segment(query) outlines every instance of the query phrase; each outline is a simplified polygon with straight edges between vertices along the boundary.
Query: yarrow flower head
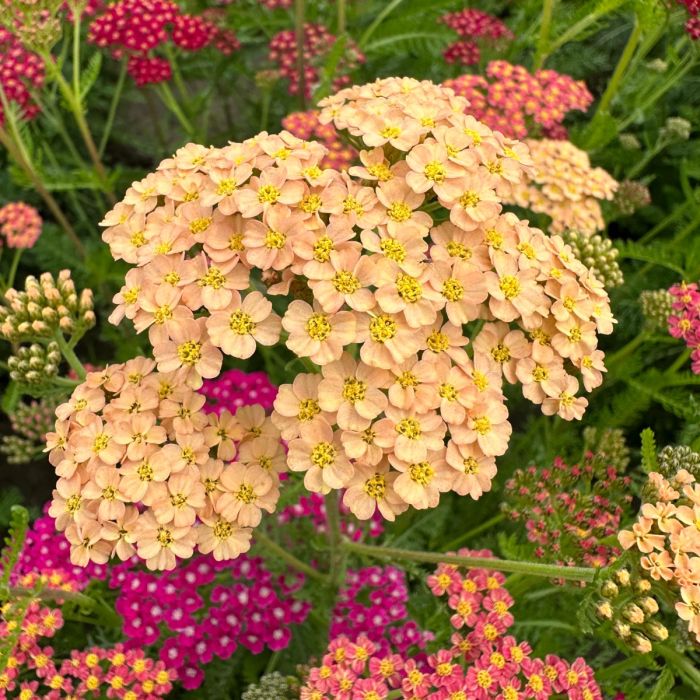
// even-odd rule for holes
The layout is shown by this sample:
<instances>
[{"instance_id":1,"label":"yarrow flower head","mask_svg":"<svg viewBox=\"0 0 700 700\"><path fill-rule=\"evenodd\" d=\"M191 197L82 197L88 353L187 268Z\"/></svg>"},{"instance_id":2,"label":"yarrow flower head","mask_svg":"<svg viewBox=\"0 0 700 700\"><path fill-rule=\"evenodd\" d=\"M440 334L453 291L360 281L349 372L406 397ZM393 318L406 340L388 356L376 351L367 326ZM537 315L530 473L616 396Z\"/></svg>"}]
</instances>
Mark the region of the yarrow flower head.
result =
<instances>
[{"instance_id":1,"label":"yarrow flower head","mask_svg":"<svg viewBox=\"0 0 700 700\"><path fill-rule=\"evenodd\" d=\"M541 136L552 139L565 139L567 133L563 123L567 113L573 110L586 111L594 99L584 82L575 80L569 76L549 69L541 69L532 74L522 66L511 64L503 59L488 63L485 76L469 74L445 81L444 85L451 88L459 95L466 97L469 102L468 112L491 128L513 138L537 137ZM470 14L479 10L464 10Z\"/></svg>"},{"instance_id":2,"label":"yarrow flower head","mask_svg":"<svg viewBox=\"0 0 700 700\"><path fill-rule=\"evenodd\" d=\"M290 448L274 471L302 472L307 490L321 494L344 488L344 503L359 519L370 519L377 511L389 521L408 507L433 508L446 490L477 498L490 488L497 456L505 453L511 431L501 381L523 384L525 394L548 414L578 420L588 402L579 394L579 372L589 390L602 380L596 336L611 332L613 321L605 288L558 237L549 237L501 210L501 200L517 182L528 161L526 149L463 113L467 103L445 88L409 79L389 79L343 91L322 103L320 119L364 143L359 165L344 173L320 167L327 150L283 132L216 149L190 144L133 187L103 221L113 257L131 263L111 321L132 320L137 331L148 331L158 372L177 378L176 396L154 420L176 442L199 429L198 407L186 392L219 375L224 355L246 360L262 346L276 346L285 331L286 348L319 371L302 373L279 388L269 425L263 411L235 415L233 438L222 415L209 432L193 467L207 463L207 448L227 463L234 445L242 440L238 462L278 464L280 435ZM245 528L259 523L259 511L275 507L265 479L224 467L215 512ZM464 326L481 318L487 321L472 339L463 334ZM181 518L182 528L202 515L203 503ZM251 435L267 440L265 450L244 447ZM90 431L111 427L112 419L99 416ZM149 387L159 379L149 368L142 379ZM117 465L126 453L114 451L106 464ZM99 389L113 399L109 382ZM83 451L77 458L80 462L94 458ZM170 507L157 517L170 519ZM116 367L117 376L132 373Z\"/></svg>"},{"instance_id":3,"label":"yarrow flower head","mask_svg":"<svg viewBox=\"0 0 700 700\"><path fill-rule=\"evenodd\" d=\"M656 290L644 290L640 293L639 302L644 319L646 328L650 331L665 332L668 330L668 322L669 318L674 312L673 305L675 300L673 295L666 289L660 289Z\"/></svg>"},{"instance_id":4,"label":"yarrow flower head","mask_svg":"<svg viewBox=\"0 0 700 700\"><path fill-rule=\"evenodd\" d=\"M478 63L481 57L481 47L502 44L513 39L514 35L506 25L495 16L474 8L465 8L465 9L443 15L440 20L458 34L462 39L450 44L444 52L443 55L447 63L459 63L463 65L472 65Z\"/></svg>"},{"instance_id":5,"label":"yarrow flower head","mask_svg":"<svg viewBox=\"0 0 700 700\"><path fill-rule=\"evenodd\" d=\"M12 202L0 208L0 236L4 237L4 241L8 248L15 249L25 249L33 247L41 234L42 226L42 220L37 210L33 207L21 202ZM0 238L0 245L2 244L3 238Z\"/></svg>"},{"instance_id":6,"label":"yarrow flower head","mask_svg":"<svg viewBox=\"0 0 700 700\"><path fill-rule=\"evenodd\" d=\"M0 439L0 453L7 455L7 461L12 464L19 464L31 462L42 453L45 434L52 430L55 422L55 410L57 403L56 398L45 398L41 400L28 403L20 402L9 415L12 431L10 435L3 435Z\"/></svg>"},{"instance_id":7,"label":"yarrow flower head","mask_svg":"<svg viewBox=\"0 0 700 700\"><path fill-rule=\"evenodd\" d=\"M700 292L696 283L683 283L672 286L668 291L673 299L672 306L672 312L667 318L668 331L672 337L682 339L691 351L691 368L694 373L700 374Z\"/></svg>"},{"instance_id":8,"label":"yarrow flower head","mask_svg":"<svg viewBox=\"0 0 700 700\"><path fill-rule=\"evenodd\" d=\"M587 154L569 142L545 139L527 141L535 169L527 174L524 183L514 188L509 203L551 216L550 233L560 233L567 230L576 230L584 235L590 236L606 228L600 205L600 200L612 200L619 185L603 168L592 168Z\"/></svg>"},{"instance_id":9,"label":"yarrow flower head","mask_svg":"<svg viewBox=\"0 0 700 700\"><path fill-rule=\"evenodd\" d=\"M19 108L21 117L25 119L33 119L39 112L39 106L32 100L31 91L42 88L45 78L45 68L43 62L39 56L26 48L17 36L4 26L0 26L0 64L3 68L0 72L0 85L8 103L15 105ZM4 106L0 104L0 125L4 125L6 118Z\"/></svg>"},{"instance_id":10,"label":"yarrow flower head","mask_svg":"<svg viewBox=\"0 0 700 700\"><path fill-rule=\"evenodd\" d=\"M415 698L474 699L534 697L543 700L561 694L572 700L582 698L598 700L603 698L591 668L580 657L571 664L552 653L543 659L534 657L532 647L526 642L520 642L508 632L515 620L510 610L515 601L504 588L505 577L499 571L476 569L463 573L455 565L441 564L427 582L434 596L447 598L447 605L451 612L450 623L455 630L449 647L433 650L429 653L380 645L366 634L340 635L332 639L320 665L311 668L302 686L300 697L304 700L329 700L341 691L344 697L366 700L383 700L391 695L409 700ZM490 557L491 552L460 550L460 555Z\"/></svg>"},{"instance_id":11,"label":"yarrow flower head","mask_svg":"<svg viewBox=\"0 0 700 700\"><path fill-rule=\"evenodd\" d=\"M584 235L576 231L566 231L561 234L564 241L570 245L578 260L588 267L603 284L608 289L623 285L624 279L623 274L618 262L619 250L613 246L612 241L603 234L599 233L592 235Z\"/></svg>"}]
</instances>

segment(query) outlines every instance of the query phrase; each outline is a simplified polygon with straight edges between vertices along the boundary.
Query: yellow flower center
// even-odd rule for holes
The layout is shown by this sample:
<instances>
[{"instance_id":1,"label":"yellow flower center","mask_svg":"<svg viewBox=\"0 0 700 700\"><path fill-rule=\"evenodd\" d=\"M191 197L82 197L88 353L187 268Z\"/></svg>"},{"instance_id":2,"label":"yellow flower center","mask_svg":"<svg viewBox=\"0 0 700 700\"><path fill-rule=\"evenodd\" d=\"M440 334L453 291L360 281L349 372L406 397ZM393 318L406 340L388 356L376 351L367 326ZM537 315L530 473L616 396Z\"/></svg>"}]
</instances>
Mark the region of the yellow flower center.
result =
<instances>
[{"instance_id":1,"label":"yellow flower center","mask_svg":"<svg viewBox=\"0 0 700 700\"><path fill-rule=\"evenodd\" d=\"M198 285L202 287L208 286L214 289L219 289L223 287L226 281L224 274L216 267L211 267L203 277L198 281Z\"/></svg>"},{"instance_id":2,"label":"yellow flower center","mask_svg":"<svg viewBox=\"0 0 700 700\"><path fill-rule=\"evenodd\" d=\"M367 444L371 444L374 442L376 435L375 431L370 428L366 428L361 434L361 440Z\"/></svg>"},{"instance_id":3,"label":"yellow flower center","mask_svg":"<svg viewBox=\"0 0 700 700\"><path fill-rule=\"evenodd\" d=\"M385 182L392 179L392 174L389 167L386 163L382 162L382 163L371 165L367 167L367 170L370 175L374 177L381 182Z\"/></svg>"},{"instance_id":4,"label":"yellow flower center","mask_svg":"<svg viewBox=\"0 0 700 700\"><path fill-rule=\"evenodd\" d=\"M444 383L439 386L439 393L440 397L450 402L456 401L457 397L457 392L455 387L450 384Z\"/></svg>"},{"instance_id":5,"label":"yellow flower center","mask_svg":"<svg viewBox=\"0 0 700 700\"><path fill-rule=\"evenodd\" d=\"M446 175L446 170L443 164L437 161L430 161L424 168L424 174L427 179L441 184L444 180Z\"/></svg>"},{"instance_id":6,"label":"yellow flower center","mask_svg":"<svg viewBox=\"0 0 700 700\"><path fill-rule=\"evenodd\" d=\"M499 287L506 299L510 300L518 296L521 289L520 283L516 276L506 275L499 279Z\"/></svg>"},{"instance_id":7,"label":"yellow flower center","mask_svg":"<svg viewBox=\"0 0 700 700\"><path fill-rule=\"evenodd\" d=\"M310 193L303 197L300 204L300 208L306 213L312 214L319 210L321 206L322 202L321 198L318 194Z\"/></svg>"},{"instance_id":8,"label":"yellow flower center","mask_svg":"<svg viewBox=\"0 0 700 700\"><path fill-rule=\"evenodd\" d=\"M80 495L74 494L67 499L65 505L66 509L69 513L74 514L80 509L82 503L82 499Z\"/></svg>"},{"instance_id":9,"label":"yellow flower center","mask_svg":"<svg viewBox=\"0 0 700 700\"><path fill-rule=\"evenodd\" d=\"M376 500L383 498L386 492L386 482L385 477L381 474L376 474L366 481L363 488L364 492L370 497Z\"/></svg>"},{"instance_id":10,"label":"yellow flower center","mask_svg":"<svg viewBox=\"0 0 700 700\"><path fill-rule=\"evenodd\" d=\"M533 246L526 242L522 242L517 247L518 251L524 254L528 259L533 260L536 256L536 252ZM566 301L565 304L566 307Z\"/></svg>"},{"instance_id":11,"label":"yellow flower center","mask_svg":"<svg viewBox=\"0 0 700 700\"><path fill-rule=\"evenodd\" d=\"M202 347L201 343L193 341L187 341L177 346L178 357L183 365L191 367L193 366L201 359L202 355L201 349Z\"/></svg>"},{"instance_id":12,"label":"yellow flower center","mask_svg":"<svg viewBox=\"0 0 700 700\"><path fill-rule=\"evenodd\" d=\"M478 462L476 458L471 456L464 459L463 462L463 470L466 475L473 475L478 473Z\"/></svg>"},{"instance_id":13,"label":"yellow flower center","mask_svg":"<svg viewBox=\"0 0 700 700\"><path fill-rule=\"evenodd\" d=\"M157 533L156 538L158 542L161 546L165 548L169 548L173 544L174 540L171 531L162 526L157 529Z\"/></svg>"},{"instance_id":14,"label":"yellow flower center","mask_svg":"<svg viewBox=\"0 0 700 700\"><path fill-rule=\"evenodd\" d=\"M281 195L280 189L273 185L263 185L258 190L258 201L262 204L272 204L276 203Z\"/></svg>"},{"instance_id":15,"label":"yellow flower center","mask_svg":"<svg viewBox=\"0 0 700 700\"><path fill-rule=\"evenodd\" d=\"M582 338L582 330L578 327L573 327L569 333L569 338L571 342L579 342Z\"/></svg>"},{"instance_id":16,"label":"yellow flower center","mask_svg":"<svg viewBox=\"0 0 700 700\"><path fill-rule=\"evenodd\" d=\"M422 298L422 287L419 281L409 275L401 274L396 281L396 286L400 297L407 303L415 303Z\"/></svg>"},{"instance_id":17,"label":"yellow flower center","mask_svg":"<svg viewBox=\"0 0 700 700\"><path fill-rule=\"evenodd\" d=\"M306 333L313 339L322 342L326 340L331 335L332 328L327 316L319 313L313 313L306 323Z\"/></svg>"},{"instance_id":18,"label":"yellow flower center","mask_svg":"<svg viewBox=\"0 0 700 700\"><path fill-rule=\"evenodd\" d=\"M266 234L264 243L265 247L271 250L276 249L278 250L283 248L285 246L287 238L285 234L277 231L272 230L268 230Z\"/></svg>"},{"instance_id":19,"label":"yellow flower center","mask_svg":"<svg viewBox=\"0 0 700 700\"><path fill-rule=\"evenodd\" d=\"M464 287L459 281L454 278L449 278L443 283L442 290L442 294L449 302L456 302L462 299L464 294Z\"/></svg>"},{"instance_id":20,"label":"yellow flower center","mask_svg":"<svg viewBox=\"0 0 700 700\"><path fill-rule=\"evenodd\" d=\"M380 132L381 136L386 139L393 139L398 137L401 133L401 129L396 126L385 126Z\"/></svg>"},{"instance_id":21,"label":"yellow flower center","mask_svg":"<svg viewBox=\"0 0 700 700\"><path fill-rule=\"evenodd\" d=\"M332 280L332 283L337 292L341 294L352 294L360 288L360 283L357 277L349 271L342 270L336 273Z\"/></svg>"},{"instance_id":22,"label":"yellow flower center","mask_svg":"<svg viewBox=\"0 0 700 700\"><path fill-rule=\"evenodd\" d=\"M491 174L501 175L503 172L503 167L501 162L497 161L492 161L488 163L486 167Z\"/></svg>"},{"instance_id":23,"label":"yellow flower center","mask_svg":"<svg viewBox=\"0 0 700 700\"><path fill-rule=\"evenodd\" d=\"M485 416L481 416L476 418L473 420L474 428L479 434L484 435L491 431L491 423L489 418Z\"/></svg>"},{"instance_id":24,"label":"yellow flower center","mask_svg":"<svg viewBox=\"0 0 700 700\"><path fill-rule=\"evenodd\" d=\"M102 499L109 501L112 501L116 499L117 491L113 486L108 486L103 489L101 495Z\"/></svg>"},{"instance_id":25,"label":"yellow flower center","mask_svg":"<svg viewBox=\"0 0 700 700\"><path fill-rule=\"evenodd\" d=\"M369 324L369 331L371 339L375 342L382 344L393 339L396 335L398 330L396 322L386 315L381 315L372 319Z\"/></svg>"},{"instance_id":26,"label":"yellow flower center","mask_svg":"<svg viewBox=\"0 0 700 700\"><path fill-rule=\"evenodd\" d=\"M98 453L103 450L106 449L110 441L110 436L102 433L95 438L93 445L93 452Z\"/></svg>"},{"instance_id":27,"label":"yellow flower center","mask_svg":"<svg viewBox=\"0 0 700 700\"><path fill-rule=\"evenodd\" d=\"M528 685L533 691L537 692L541 692L544 688L544 684L543 680L541 676L537 674L534 674L529 677L528 681Z\"/></svg>"},{"instance_id":28,"label":"yellow flower center","mask_svg":"<svg viewBox=\"0 0 700 700\"><path fill-rule=\"evenodd\" d=\"M490 352L494 360L499 363L505 363L511 359L511 354L509 348L501 343L493 347Z\"/></svg>"},{"instance_id":29,"label":"yellow flower center","mask_svg":"<svg viewBox=\"0 0 700 700\"><path fill-rule=\"evenodd\" d=\"M412 214L411 208L403 202L393 202L387 211L387 216L394 221L398 223L401 223L411 218Z\"/></svg>"},{"instance_id":30,"label":"yellow flower center","mask_svg":"<svg viewBox=\"0 0 700 700\"><path fill-rule=\"evenodd\" d=\"M324 441L317 444L311 449L310 459L313 464L321 469L322 469L334 462L337 454L336 450L332 444Z\"/></svg>"},{"instance_id":31,"label":"yellow flower center","mask_svg":"<svg viewBox=\"0 0 700 700\"><path fill-rule=\"evenodd\" d=\"M353 404L358 401L364 400L366 394L367 384L355 378L345 378L342 395L345 400Z\"/></svg>"},{"instance_id":32,"label":"yellow flower center","mask_svg":"<svg viewBox=\"0 0 700 700\"><path fill-rule=\"evenodd\" d=\"M130 242L134 247L138 248L143 246L146 242L145 236L143 231L139 231L133 233L130 237Z\"/></svg>"},{"instance_id":33,"label":"yellow flower center","mask_svg":"<svg viewBox=\"0 0 700 700\"><path fill-rule=\"evenodd\" d=\"M151 466L147 461L144 461L136 470L137 475L141 481L148 482L152 481L154 474L153 468Z\"/></svg>"},{"instance_id":34,"label":"yellow flower center","mask_svg":"<svg viewBox=\"0 0 700 700\"><path fill-rule=\"evenodd\" d=\"M428 337L426 341L427 348L433 352L438 353L446 351L449 347L449 339L447 335L439 331L433 331Z\"/></svg>"},{"instance_id":35,"label":"yellow flower center","mask_svg":"<svg viewBox=\"0 0 700 700\"><path fill-rule=\"evenodd\" d=\"M343 201L343 213L355 213L359 215L364 214L364 209L359 201L352 195L348 195Z\"/></svg>"},{"instance_id":36,"label":"yellow flower center","mask_svg":"<svg viewBox=\"0 0 700 700\"><path fill-rule=\"evenodd\" d=\"M86 399L80 399L75 402L75 407L74 407L76 411L80 411L87 407L88 403Z\"/></svg>"},{"instance_id":37,"label":"yellow flower center","mask_svg":"<svg viewBox=\"0 0 700 700\"><path fill-rule=\"evenodd\" d=\"M470 248L469 248L463 243L454 240L448 242L446 246L447 251L450 257L456 257L466 261L471 258L473 254Z\"/></svg>"},{"instance_id":38,"label":"yellow flower center","mask_svg":"<svg viewBox=\"0 0 700 700\"><path fill-rule=\"evenodd\" d=\"M158 325L162 325L173 317L173 311L169 305L163 305L154 311L154 322Z\"/></svg>"},{"instance_id":39,"label":"yellow flower center","mask_svg":"<svg viewBox=\"0 0 700 700\"><path fill-rule=\"evenodd\" d=\"M205 231L209 228L212 222L212 217L204 217L195 219L190 222L189 228L192 233L196 235Z\"/></svg>"},{"instance_id":40,"label":"yellow flower center","mask_svg":"<svg viewBox=\"0 0 700 700\"><path fill-rule=\"evenodd\" d=\"M408 371L404 371L401 375L398 376L397 381L401 387L405 389L409 387L416 387L419 383L418 378L412 372Z\"/></svg>"},{"instance_id":41,"label":"yellow flower center","mask_svg":"<svg viewBox=\"0 0 700 700\"><path fill-rule=\"evenodd\" d=\"M401 420L396 424L395 429L396 432L410 440L415 440L421 437L422 432L420 423L416 419L408 417Z\"/></svg>"},{"instance_id":42,"label":"yellow flower center","mask_svg":"<svg viewBox=\"0 0 700 700\"><path fill-rule=\"evenodd\" d=\"M495 229L488 229L485 235L485 242L491 247L498 249L502 247L504 241L503 236L500 232Z\"/></svg>"},{"instance_id":43,"label":"yellow flower center","mask_svg":"<svg viewBox=\"0 0 700 700\"><path fill-rule=\"evenodd\" d=\"M532 372L532 377L534 381L541 382L547 380L549 376L549 370L545 367L540 365L536 365Z\"/></svg>"},{"instance_id":44,"label":"yellow flower center","mask_svg":"<svg viewBox=\"0 0 700 700\"><path fill-rule=\"evenodd\" d=\"M239 309L233 312L230 316L229 323L229 327L231 331L238 335L248 335L253 333L256 327L256 325L251 316L247 313Z\"/></svg>"},{"instance_id":45,"label":"yellow flower center","mask_svg":"<svg viewBox=\"0 0 700 700\"><path fill-rule=\"evenodd\" d=\"M323 175L322 170L316 165L308 167L302 170L302 174L309 179L313 180L317 179Z\"/></svg>"},{"instance_id":46,"label":"yellow flower center","mask_svg":"<svg viewBox=\"0 0 700 700\"><path fill-rule=\"evenodd\" d=\"M403 244L394 239L385 238L380 241L380 249L385 256L392 261L400 263L404 261L406 257L406 250Z\"/></svg>"},{"instance_id":47,"label":"yellow flower center","mask_svg":"<svg viewBox=\"0 0 700 700\"><path fill-rule=\"evenodd\" d=\"M235 494L236 498L240 501L246 504L250 504L256 499L256 495L252 486L248 484L243 483Z\"/></svg>"},{"instance_id":48,"label":"yellow flower center","mask_svg":"<svg viewBox=\"0 0 700 700\"><path fill-rule=\"evenodd\" d=\"M138 300L138 296L141 288L137 286L129 289L124 293L123 297L125 304L134 304Z\"/></svg>"},{"instance_id":49,"label":"yellow flower center","mask_svg":"<svg viewBox=\"0 0 700 700\"><path fill-rule=\"evenodd\" d=\"M449 663L445 662L440 664L436 668L436 672L438 675L443 677L448 676L452 673L453 665Z\"/></svg>"},{"instance_id":50,"label":"yellow flower center","mask_svg":"<svg viewBox=\"0 0 700 700\"><path fill-rule=\"evenodd\" d=\"M332 239L327 236L323 236L314 244L313 251L314 260L320 263L327 262L330 258L331 253L334 249L334 245Z\"/></svg>"},{"instance_id":51,"label":"yellow flower center","mask_svg":"<svg viewBox=\"0 0 700 700\"><path fill-rule=\"evenodd\" d=\"M478 145L482 143L482 138L480 134L476 131L472 129L464 129L464 133L469 136L472 140L473 145Z\"/></svg>"},{"instance_id":52,"label":"yellow flower center","mask_svg":"<svg viewBox=\"0 0 700 700\"><path fill-rule=\"evenodd\" d=\"M572 405L574 401L575 397L571 394L566 392L562 392L559 397L560 404L564 407L568 407Z\"/></svg>"},{"instance_id":53,"label":"yellow flower center","mask_svg":"<svg viewBox=\"0 0 700 700\"><path fill-rule=\"evenodd\" d=\"M311 420L320 413L320 407L317 401L311 398L300 401L299 406L299 411L297 417L301 422L307 422Z\"/></svg>"},{"instance_id":54,"label":"yellow flower center","mask_svg":"<svg viewBox=\"0 0 700 700\"><path fill-rule=\"evenodd\" d=\"M475 370L472 376L474 383L477 389L482 392L487 388L489 383L486 375L479 371Z\"/></svg>"},{"instance_id":55,"label":"yellow flower center","mask_svg":"<svg viewBox=\"0 0 700 700\"><path fill-rule=\"evenodd\" d=\"M215 191L218 196L228 196L232 194L237 188L237 184L235 180L231 178L223 178L219 183Z\"/></svg>"},{"instance_id":56,"label":"yellow flower center","mask_svg":"<svg viewBox=\"0 0 700 700\"><path fill-rule=\"evenodd\" d=\"M241 252L245 249L243 243L243 235L240 233L235 233L230 236L229 241L229 246L228 246L231 251Z\"/></svg>"},{"instance_id":57,"label":"yellow flower center","mask_svg":"<svg viewBox=\"0 0 700 700\"><path fill-rule=\"evenodd\" d=\"M479 204L481 200L479 196L476 192L472 191L466 191L459 199L460 205L464 208L474 208Z\"/></svg>"}]
</instances>

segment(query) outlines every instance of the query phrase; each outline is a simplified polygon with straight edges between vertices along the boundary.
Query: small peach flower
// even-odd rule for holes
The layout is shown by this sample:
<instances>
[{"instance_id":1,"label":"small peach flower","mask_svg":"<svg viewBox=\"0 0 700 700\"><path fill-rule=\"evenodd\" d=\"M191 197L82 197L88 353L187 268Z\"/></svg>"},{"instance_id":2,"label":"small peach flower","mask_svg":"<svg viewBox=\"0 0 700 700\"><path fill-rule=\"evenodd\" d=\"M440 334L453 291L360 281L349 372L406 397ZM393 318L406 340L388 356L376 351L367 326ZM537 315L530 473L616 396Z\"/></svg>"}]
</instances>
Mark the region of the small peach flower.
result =
<instances>
[{"instance_id":1,"label":"small peach flower","mask_svg":"<svg viewBox=\"0 0 700 700\"><path fill-rule=\"evenodd\" d=\"M262 510L273 513L279 496L276 476L272 477L270 473L257 466L244 466L235 462L226 466L220 478L220 489L224 492L219 497L216 504L216 509L225 519L244 527L256 527L261 522Z\"/></svg>"},{"instance_id":2,"label":"small peach flower","mask_svg":"<svg viewBox=\"0 0 700 700\"><path fill-rule=\"evenodd\" d=\"M393 484L398 475L394 472L390 472L388 463L384 462L375 466L360 464L355 464L355 472L343 496L343 502L359 520L368 520L378 511L386 520L394 521L396 516L407 509L407 505L394 491Z\"/></svg>"},{"instance_id":3,"label":"small peach flower","mask_svg":"<svg viewBox=\"0 0 700 700\"><path fill-rule=\"evenodd\" d=\"M454 471L444 462L443 451L426 453L425 458L414 462L407 462L390 455L389 459L393 467L401 472L394 482L394 488L399 497L408 504L418 509L434 508L438 505L441 493L451 490L455 475Z\"/></svg>"},{"instance_id":4,"label":"small peach flower","mask_svg":"<svg viewBox=\"0 0 700 700\"><path fill-rule=\"evenodd\" d=\"M428 451L437 451L443 448L443 440L446 430L445 424L438 414L434 412L423 414L414 413L411 409L404 410L388 406L385 412L386 417L375 424L374 428L376 435L376 444L393 454L399 459L408 462L419 462L425 460Z\"/></svg>"},{"instance_id":5,"label":"small peach flower","mask_svg":"<svg viewBox=\"0 0 700 700\"><path fill-rule=\"evenodd\" d=\"M170 476L167 482L159 485L159 491L151 503L156 520L162 524L172 523L175 528L191 527L195 521L197 513L205 504L205 490L198 478L198 474L195 468L191 467Z\"/></svg>"},{"instance_id":6,"label":"small peach flower","mask_svg":"<svg viewBox=\"0 0 700 700\"><path fill-rule=\"evenodd\" d=\"M189 525L177 528L173 523L163 524L158 522L152 512L145 512L139 519L129 539L136 544L138 556L146 560L146 567L151 570L171 570L175 568L176 562L176 557L186 559L192 556L198 533Z\"/></svg>"},{"instance_id":7,"label":"small peach flower","mask_svg":"<svg viewBox=\"0 0 700 700\"><path fill-rule=\"evenodd\" d=\"M236 558L250 549L252 532L251 528L244 528L218 514L201 516L202 524L196 529L198 549L203 554L211 553L216 561L224 561Z\"/></svg>"}]
</instances>

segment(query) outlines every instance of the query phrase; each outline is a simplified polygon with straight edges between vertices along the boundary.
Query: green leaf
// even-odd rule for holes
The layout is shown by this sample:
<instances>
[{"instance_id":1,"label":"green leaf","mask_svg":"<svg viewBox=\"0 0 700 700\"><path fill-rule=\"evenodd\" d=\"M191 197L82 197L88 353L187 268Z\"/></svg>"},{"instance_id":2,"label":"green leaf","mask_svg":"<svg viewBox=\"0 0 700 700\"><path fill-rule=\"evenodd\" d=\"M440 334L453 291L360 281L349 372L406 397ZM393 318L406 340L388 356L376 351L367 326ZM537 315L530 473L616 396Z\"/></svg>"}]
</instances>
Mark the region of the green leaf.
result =
<instances>
[{"instance_id":1,"label":"green leaf","mask_svg":"<svg viewBox=\"0 0 700 700\"><path fill-rule=\"evenodd\" d=\"M347 42L347 35L343 35L337 39L332 48L329 52L322 70L321 82L314 92L313 97L313 102L316 103L331 93L332 83L339 62L344 55Z\"/></svg>"},{"instance_id":2,"label":"green leaf","mask_svg":"<svg viewBox=\"0 0 700 700\"><path fill-rule=\"evenodd\" d=\"M93 54L88 63L80 78L80 97L82 103L90 91L98 78L102 64L102 52L97 52Z\"/></svg>"},{"instance_id":3,"label":"green leaf","mask_svg":"<svg viewBox=\"0 0 700 700\"><path fill-rule=\"evenodd\" d=\"M641 434L641 450L642 466L645 472L648 473L658 471L657 449L654 432L651 428L645 428Z\"/></svg>"},{"instance_id":4,"label":"green leaf","mask_svg":"<svg viewBox=\"0 0 700 700\"><path fill-rule=\"evenodd\" d=\"M683 251L675 250L662 243L656 243L644 245L634 241L619 241L616 246L620 251L621 258L633 259L651 263L660 266L665 267L677 273L683 278L687 275L683 265Z\"/></svg>"},{"instance_id":5,"label":"green leaf","mask_svg":"<svg viewBox=\"0 0 700 700\"><path fill-rule=\"evenodd\" d=\"M656 684L648 697L648 700L667 700L669 693L675 684L675 677L670 667L666 666L660 674Z\"/></svg>"},{"instance_id":6,"label":"green leaf","mask_svg":"<svg viewBox=\"0 0 700 700\"><path fill-rule=\"evenodd\" d=\"M0 402L0 407L8 415L14 412L21 394L20 385L12 379L9 383L7 388L4 393Z\"/></svg>"},{"instance_id":7,"label":"green leaf","mask_svg":"<svg viewBox=\"0 0 700 700\"><path fill-rule=\"evenodd\" d=\"M443 41L445 38L445 32L429 31L415 31L404 33L391 35L381 39L376 40L365 48L365 52L368 54L375 52L385 51L389 49L396 50L395 45L401 43L409 43L418 40L436 40Z\"/></svg>"}]
</instances>

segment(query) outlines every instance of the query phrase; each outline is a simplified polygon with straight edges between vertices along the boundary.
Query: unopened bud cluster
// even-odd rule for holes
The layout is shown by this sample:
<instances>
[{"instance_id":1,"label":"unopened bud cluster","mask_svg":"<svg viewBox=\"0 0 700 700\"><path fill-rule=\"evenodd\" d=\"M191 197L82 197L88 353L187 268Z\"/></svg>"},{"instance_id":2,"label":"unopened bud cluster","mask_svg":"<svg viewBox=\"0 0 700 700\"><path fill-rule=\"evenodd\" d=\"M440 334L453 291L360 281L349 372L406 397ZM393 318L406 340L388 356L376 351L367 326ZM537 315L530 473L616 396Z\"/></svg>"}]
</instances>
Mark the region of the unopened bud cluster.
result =
<instances>
[{"instance_id":1,"label":"unopened bud cluster","mask_svg":"<svg viewBox=\"0 0 700 700\"><path fill-rule=\"evenodd\" d=\"M46 433L53 429L55 421L55 409L58 402L54 399L46 398L39 401L33 401L29 404L21 403L10 416L11 426L14 434L3 436L0 445L0 453L4 454L10 464L21 464L29 462L42 453Z\"/></svg>"},{"instance_id":2,"label":"unopened bud cluster","mask_svg":"<svg viewBox=\"0 0 700 700\"><path fill-rule=\"evenodd\" d=\"M689 139L692 127L691 122L684 118L680 117L668 117L664 125L660 130L660 137L664 139L676 141L687 140Z\"/></svg>"},{"instance_id":3,"label":"unopened bud cluster","mask_svg":"<svg viewBox=\"0 0 700 700\"><path fill-rule=\"evenodd\" d=\"M631 215L636 211L652 203L649 188L641 182L630 180L625 180L620 183L617 191L614 196L613 203L620 213L625 216Z\"/></svg>"},{"instance_id":4,"label":"unopened bud cluster","mask_svg":"<svg viewBox=\"0 0 700 700\"><path fill-rule=\"evenodd\" d=\"M642 291L639 297L639 301L645 321L646 329L651 332L666 330L669 316L673 313L673 298L667 289L659 289L657 290L648 290Z\"/></svg>"},{"instance_id":5,"label":"unopened bud cluster","mask_svg":"<svg viewBox=\"0 0 700 700\"><path fill-rule=\"evenodd\" d=\"M641 575L623 568L616 571L613 576L599 584L599 599L596 605L596 615L602 622L610 624L612 632L633 651L644 654L651 651L653 642L667 640L668 630L656 617L659 611L659 605L652 592L652 585L649 579Z\"/></svg>"},{"instance_id":6,"label":"unopened bud cluster","mask_svg":"<svg viewBox=\"0 0 700 700\"><path fill-rule=\"evenodd\" d=\"M623 274L617 261L619 251L613 245L611 240L598 233L594 235L585 235L579 232L571 230L561 234L565 241L571 246L576 257L593 272L596 277L604 284L606 288L610 288L622 285L624 281Z\"/></svg>"},{"instance_id":7,"label":"unopened bud cluster","mask_svg":"<svg viewBox=\"0 0 700 700\"><path fill-rule=\"evenodd\" d=\"M87 289L78 295L69 270L62 270L55 280L51 273L44 273L38 278L29 275L25 281L25 291L10 289L5 293L4 305L0 306L0 337L12 342L18 342L40 338L53 337L58 332L68 336L79 336L95 324L92 290Z\"/></svg>"},{"instance_id":8,"label":"unopened bud cluster","mask_svg":"<svg viewBox=\"0 0 700 700\"><path fill-rule=\"evenodd\" d=\"M623 430L616 428L598 428L590 426L583 430L584 452L593 455L592 459L603 464L613 467L620 472L625 471L630 462L630 450L626 442Z\"/></svg>"},{"instance_id":9,"label":"unopened bud cluster","mask_svg":"<svg viewBox=\"0 0 700 700\"><path fill-rule=\"evenodd\" d=\"M681 470L685 470L694 476L696 480L700 479L700 455L687 446L682 445L680 446L665 446L658 455L658 471L667 478L672 478Z\"/></svg>"},{"instance_id":10,"label":"unopened bud cluster","mask_svg":"<svg viewBox=\"0 0 700 700\"><path fill-rule=\"evenodd\" d=\"M291 700L298 697L299 690L294 678L283 676L279 672L274 672L263 676L258 683L250 685L240 698L243 700Z\"/></svg>"},{"instance_id":11,"label":"unopened bud cluster","mask_svg":"<svg viewBox=\"0 0 700 700\"><path fill-rule=\"evenodd\" d=\"M22 385L30 393L37 395L49 390L52 386L52 380L57 376L62 356L58 345L54 340L45 345L37 343L19 347L15 355L9 356L8 365L10 372L10 378Z\"/></svg>"}]
</instances>

